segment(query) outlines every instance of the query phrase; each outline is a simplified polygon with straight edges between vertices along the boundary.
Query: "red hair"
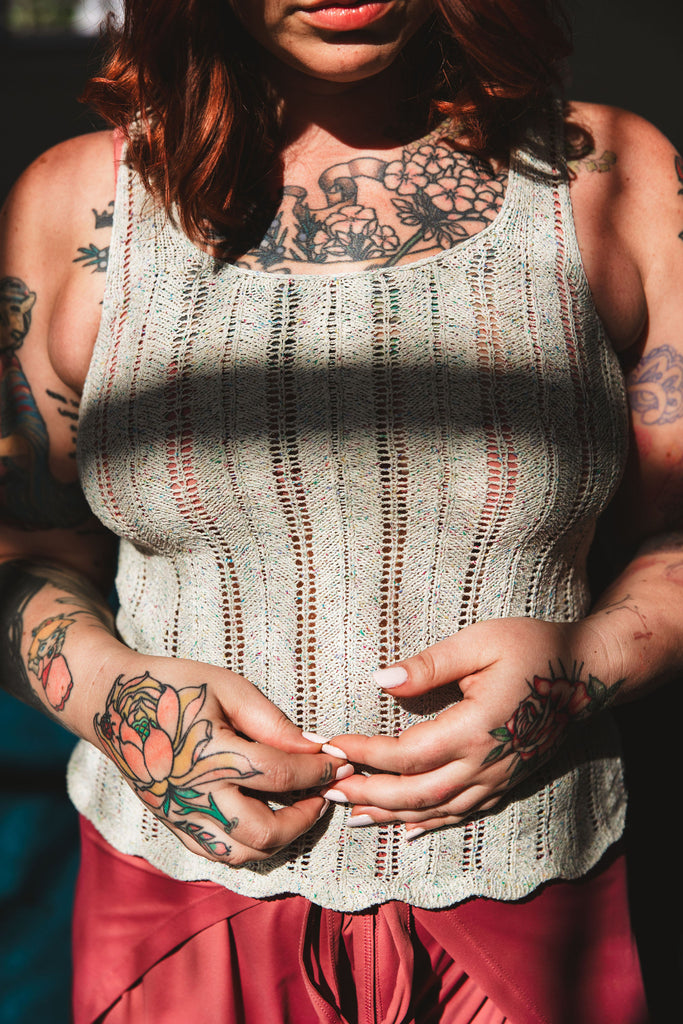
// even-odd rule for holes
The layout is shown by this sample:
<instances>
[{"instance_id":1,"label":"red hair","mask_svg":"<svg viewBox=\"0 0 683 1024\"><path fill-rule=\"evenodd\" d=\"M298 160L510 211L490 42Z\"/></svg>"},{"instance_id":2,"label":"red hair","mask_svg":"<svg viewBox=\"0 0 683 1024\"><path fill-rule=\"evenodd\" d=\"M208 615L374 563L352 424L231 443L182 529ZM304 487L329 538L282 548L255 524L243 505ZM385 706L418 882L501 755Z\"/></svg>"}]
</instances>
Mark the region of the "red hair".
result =
<instances>
[{"instance_id":1,"label":"red hair","mask_svg":"<svg viewBox=\"0 0 683 1024\"><path fill-rule=\"evenodd\" d=\"M273 183L280 133L279 102L261 71L259 49L234 16L226 0L127 0L124 25L111 33L111 47L101 74L90 81L83 98L128 137L128 163L140 173L148 188L193 241L204 243L217 231L229 240L222 245L223 256L236 255L261 238L273 214ZM413 117L419 109L431 128L446 116L456 125L461 148L484 157L508 155L516 122L524 112L547 101L553 89L559 88L561 62L570 52L567 25L554 0L433 0L435 13L407 47L408 65L429 70L416 73Z\"/></svg>"}]
</instances>

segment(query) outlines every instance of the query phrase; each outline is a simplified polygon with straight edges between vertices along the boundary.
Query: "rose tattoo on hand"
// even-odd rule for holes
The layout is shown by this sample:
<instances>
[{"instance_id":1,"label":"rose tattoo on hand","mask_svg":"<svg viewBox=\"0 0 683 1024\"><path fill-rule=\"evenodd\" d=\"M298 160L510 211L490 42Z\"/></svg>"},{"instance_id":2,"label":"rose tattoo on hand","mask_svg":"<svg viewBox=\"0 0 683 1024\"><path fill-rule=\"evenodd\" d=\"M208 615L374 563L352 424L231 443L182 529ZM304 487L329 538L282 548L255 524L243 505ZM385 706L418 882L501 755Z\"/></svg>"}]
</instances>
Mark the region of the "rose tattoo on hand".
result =
<instances>
[{"instance_id":1,"label":"rose tattoo on hand","mask_svg":"<svg viewBox=\"0 0 683 1024\"><path fill-rule=\"evenodd\" d=\"M120 675L110 690L104 713L94 717L94 729L105 752L129 781L137 794L150 809L169 824L189 835L212 854L227 855L231 850L201 827L182 820L174 820L173 815L186 816L194 812L212 818L227 835L238 823L225 817L206 788L210 783L226 779L241 781L261 774L245 755L232 751L206 751L212 736L212 722L198 717L206 700L206 686L191 686L178 689L162 683L146 674L125 681Z\"/></svg>"},{"instance_id":2,"label":"rose tattoo on hand","mask_svg":"<svg viewBox=\"0 0 683 1024\"><path fill-rule=\"evenodd\" d=\"M589 674L587 681L580 679L582 666L568 674L560 662L560 675L555 675L551 663L549 677L534 676L532 683L527 680L531 695L520 703L511 717L502 727L494 729L489 734L499 743L489 753L482 763L491 764L511 755L511 773L509 784L513 785L540 765L559 745L563 734L572 721L584 718L606 706L613 699L624 680L620 680L609 688L597 677Z\"/></svg>"}]
</instances>

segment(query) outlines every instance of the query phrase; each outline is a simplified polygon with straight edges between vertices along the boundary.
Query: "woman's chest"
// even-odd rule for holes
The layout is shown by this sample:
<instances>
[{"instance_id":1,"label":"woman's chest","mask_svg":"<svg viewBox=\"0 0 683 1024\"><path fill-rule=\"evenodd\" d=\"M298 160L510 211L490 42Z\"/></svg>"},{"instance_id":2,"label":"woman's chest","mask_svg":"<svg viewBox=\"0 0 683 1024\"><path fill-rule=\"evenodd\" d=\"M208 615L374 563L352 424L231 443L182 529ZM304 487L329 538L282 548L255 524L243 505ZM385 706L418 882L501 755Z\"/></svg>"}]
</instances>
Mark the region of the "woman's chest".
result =
<instances>
[{"instance_id":1,"label":"woman's chest","mask_svg":"<svg viewBox=\"0 0 683 1024\"><path fill-rule=\"evenodd\" d=\"M187 250L177 253L172 267L154 266L152 254L118 276L122 294L104 310L106 319L84 397L80 443L83 480L90 501L111 528L156 550L178 549L228 527L235 542L249 547L254 535L285 546L308 515L322 524L331 508L343 507L359 529L378 506L389 502L392 520L426 524L441 506L462 526L475 521L490 500L500 504L508 528L500 530L501 543L513 543L520 522L529 516L548 516L546 493L553 493L555 527L580 498L583 517L602 507L620 471L625 439L621 378L575 266L558 278L553 261L538 263L531 278L522 247L508 252L475 238L462 261L450 254L396 270L331 277L254 274L230 266L218 272Z\"/></svg>"}]
</instances>

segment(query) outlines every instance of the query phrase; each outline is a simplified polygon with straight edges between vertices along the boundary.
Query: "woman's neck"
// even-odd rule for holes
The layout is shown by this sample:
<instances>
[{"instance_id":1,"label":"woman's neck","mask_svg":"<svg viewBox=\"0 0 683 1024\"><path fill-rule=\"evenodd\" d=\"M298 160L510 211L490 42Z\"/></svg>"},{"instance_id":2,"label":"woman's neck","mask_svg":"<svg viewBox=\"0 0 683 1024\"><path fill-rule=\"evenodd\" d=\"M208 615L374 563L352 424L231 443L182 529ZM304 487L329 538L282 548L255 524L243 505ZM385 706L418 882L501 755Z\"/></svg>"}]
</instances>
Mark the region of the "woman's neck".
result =
<instances>
[{"instance_id":1,"label":"woman's neck","mask_svg":"<svg viewBox=\"0 0 683 1024\"><path fill-rule=\"evenodd\" d=\"M371 78L351 83L337 83L311 77L279 64L273 71L271 79L276 90L282 98L283 127L286 144L296 149L314 143L319 146L326 138L332 143L352 150L387 149L406 139L406 100L411 90L403 61L399 60L385 71ZM419 134L426 130L423 122Z\"/></svg>"}]
</instances>

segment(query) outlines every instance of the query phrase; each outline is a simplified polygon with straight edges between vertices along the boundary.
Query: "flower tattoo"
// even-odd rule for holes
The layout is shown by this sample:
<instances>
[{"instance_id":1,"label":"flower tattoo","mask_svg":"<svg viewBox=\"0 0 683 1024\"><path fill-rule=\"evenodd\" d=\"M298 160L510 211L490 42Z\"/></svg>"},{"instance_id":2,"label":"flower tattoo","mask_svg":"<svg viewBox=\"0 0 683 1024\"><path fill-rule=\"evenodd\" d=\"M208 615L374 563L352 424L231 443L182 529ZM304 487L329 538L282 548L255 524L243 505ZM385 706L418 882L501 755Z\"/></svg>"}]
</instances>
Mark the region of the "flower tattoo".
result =
<instances>
[{"instance_id":1,"label":"flower tattoo","mask_svg":"<svg viewBox=\"0 0 683 1024\"><path fill-rule=\"evenodd\" d=\"M369 155L325 168L317 182L326 204L314 207L314 197L300 184L284 186L278 210L259 244L246 253L241 265L283 269L284 264L376 261L376 266L393 266L409 253L416 257L437 247L446 249L488 225L496 216L502 206L508 173L496 171L481 160L458 151L447 142L443 125L419 143L403 147L400 157L387 161Z\"/></svg>"},{"instance_id":2,"label":"flower tattoo","mask_svg":"<svg viewBox=\"0 0 683 1024\"><path fill-rule=\"evenodd\" d=\"M551 664L549 677L534 676L532 683L526 680L531 693L517 708L505 725L491 731L490 735L498 742L485 758L482 764L491 764L512 756L510 784L514 784L541 764L559 745L561 737L571 722L588 716L606 706L613 698L624 680L620 680L609 688L595 676L589 674L587 681L580 679L581 668L577 671L576 666L569 676L560 662L560 675L556 677Z\"/></svg>"},{"instance_id":3,"label":"flower tattoo","mask_svg":"<svg viewBox=\"0 0 683 1024\"><path fill-rule=\"evenodd\" d=\"M390 263L397 262L404 253L419 241L435 239L443 249L468 236L468 222L490 222L496 215L503 199L504 181L478 160L465 165L448 146L424 144L415 151L405 150L402 159L388 163L384 175L385 187L396 194L392 201L401 222L417 230L410 240L394 253Z\"/></svg>"},{"instance_id":4,"label":"flower tattoo","mask_svg":"<svg viewBox=\"0 0 683 1024\"><path fill-rule=\"evenodd\" d=\"M145 674L125 681L121 675L110 689L104 713L94 717L94 728L104 750L132 785L137 794L154 812L213 852L224 853L223 844L215 844L213 836L202 829L171 818L171 814L184 816L197 812L214 819L225 833L229 834L238 822L224 817L206 786L221 779L244 780L261 774L245 755L232 751L206 751L212 737L212 726L209 720L198 718L207 696L205 686L185 687L177 690Z\"/></svg>"},{"instance_id":5,"label":"flower tattoo","mask_svg":"<svg viewBox=\"0 0 683 1024\"><path fill-rule=\"evenodd\" d=\"M41 682L47 699L52 708L58 711L63 711L72 689L73 681L69 666L62 653L67 629L75 622L75 618L64 614L45 619L32 633L32 639L28 654L28 668Z\"/></svg>"},{"instance_id":6,"label":"flower tattoo","mask_svg":"<svg viewBox=\"0 0 683 1024\"><path fill-rule=\"evenodd\" d=\"M683 416L683 358L671 345L661 345L645 355L630 374L628 380L629 401L632 409L639 414L644 425L649 426L672 423Z\"/></svg>"}]
</instances>

